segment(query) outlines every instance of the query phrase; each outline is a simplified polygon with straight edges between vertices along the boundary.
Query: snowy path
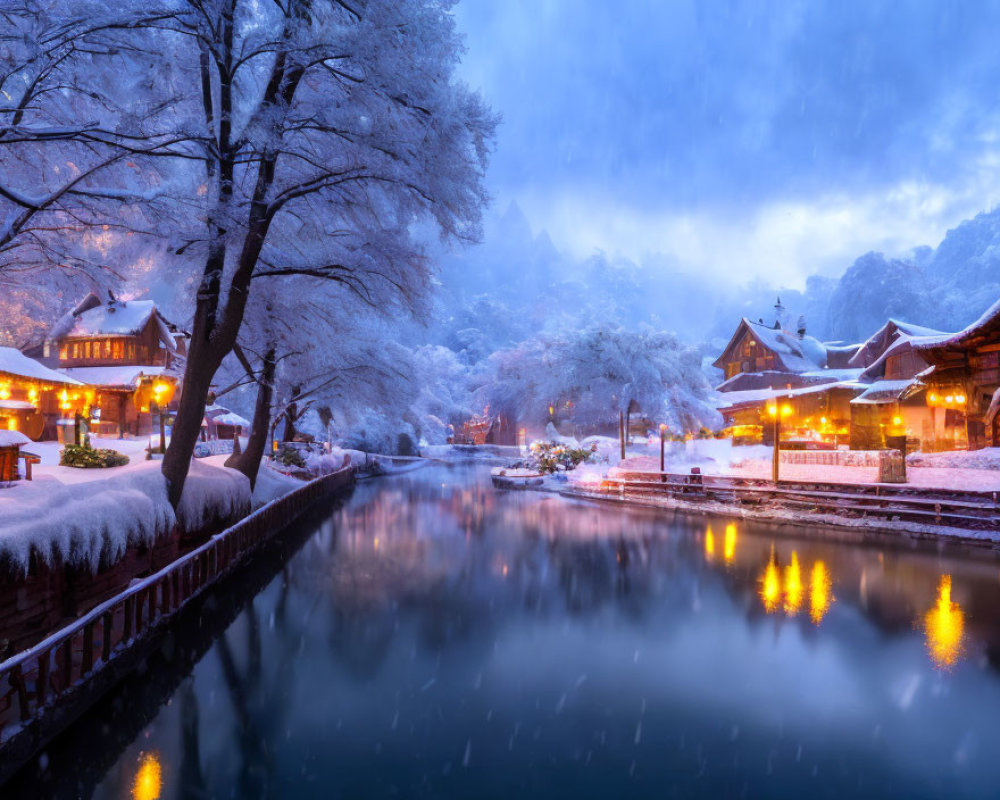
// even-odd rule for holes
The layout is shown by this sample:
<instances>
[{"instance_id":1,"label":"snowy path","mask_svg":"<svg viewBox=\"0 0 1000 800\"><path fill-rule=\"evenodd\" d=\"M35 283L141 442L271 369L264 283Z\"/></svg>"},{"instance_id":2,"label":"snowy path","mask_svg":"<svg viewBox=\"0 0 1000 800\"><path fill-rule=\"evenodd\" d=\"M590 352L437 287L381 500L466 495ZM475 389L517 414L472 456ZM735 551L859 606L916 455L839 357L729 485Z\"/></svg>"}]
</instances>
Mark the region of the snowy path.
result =
<instances>
[{"instance_id":1,"label":"snowy path","mask_svg":"<svg viewBox=\"0 0 1000 800\"><path fill-rule=\"evenodd\" d=\"M946 463L950 466L907 466L908 485L927 488L982 491L1000 491L1000 470L960 466L963 462L983 464L987 462L970 458L962 459L956 454L947 454L952 457ZM780 475L783 479L806 482L843 483L877 483L878 467L782 464L780 468ZM668 472L688 473L692 466L699 466L704 474L765 479L771 478L771 460L755 458L729 464L713 462L688 463L670 462L666 468ZM651 456L632 456L620 465L630 471L659 471L659 459ZM927 463L936 463L930 457Z\"/></svg>"}]
</instances>

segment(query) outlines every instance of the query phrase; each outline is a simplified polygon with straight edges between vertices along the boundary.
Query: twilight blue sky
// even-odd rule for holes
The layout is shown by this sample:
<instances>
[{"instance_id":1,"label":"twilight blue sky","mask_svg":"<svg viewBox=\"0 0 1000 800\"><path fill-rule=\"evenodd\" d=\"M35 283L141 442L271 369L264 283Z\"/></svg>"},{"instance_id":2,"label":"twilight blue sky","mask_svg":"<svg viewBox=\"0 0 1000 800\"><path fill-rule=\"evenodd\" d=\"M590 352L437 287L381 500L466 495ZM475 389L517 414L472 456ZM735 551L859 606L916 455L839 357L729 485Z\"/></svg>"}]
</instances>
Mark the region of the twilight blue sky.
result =
<instances>
[{"instance_id":1,"label":"twilight blue sky","mask_svg":"<svg viewBox=\"0 0 1000 800\"><path fill-rule=\"evenodd\" d=\"M776 283L800 284L811 272L838 274L858 255L873 248L895 254L921 244L936 245L947 229L1000 200L1000 3L905 0L657 0L462 0L455 12L468 47L461 73L504 115L489 181L500 211L513 199L522 207L535 229L547 228L557 246L585 256L596 248L637 258L657 251L693 271L742 280L759 276Z\"/></svg>"}]
</instances>

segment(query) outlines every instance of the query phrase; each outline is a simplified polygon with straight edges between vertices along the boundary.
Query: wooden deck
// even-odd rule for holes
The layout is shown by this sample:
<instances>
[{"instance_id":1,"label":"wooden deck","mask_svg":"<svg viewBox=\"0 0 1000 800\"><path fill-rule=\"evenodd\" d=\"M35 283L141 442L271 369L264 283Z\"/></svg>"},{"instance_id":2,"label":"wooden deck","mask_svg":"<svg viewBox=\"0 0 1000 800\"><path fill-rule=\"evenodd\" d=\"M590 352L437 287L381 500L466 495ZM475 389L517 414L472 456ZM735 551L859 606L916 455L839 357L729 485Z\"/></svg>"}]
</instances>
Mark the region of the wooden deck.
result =
<instances>
[{"instance_id":1,"label":"wooden deck","mask_svg":"<svg viewBox=\"0 0 1000 800\"><path fill-rule=\"evenodd\" d=\"M596 493L627 499L654 501L666 499L695 503L718 503L742 509L774 508L801 511L804 515L830 515L852 520L867 519L877 522L900 522L973 531L993 531L1000 534L1000 493L920 488L893 484L809 483L790 481L772 482L764 479L651 472L623 472L603 481Z\"/></svg>"}]
</instances>

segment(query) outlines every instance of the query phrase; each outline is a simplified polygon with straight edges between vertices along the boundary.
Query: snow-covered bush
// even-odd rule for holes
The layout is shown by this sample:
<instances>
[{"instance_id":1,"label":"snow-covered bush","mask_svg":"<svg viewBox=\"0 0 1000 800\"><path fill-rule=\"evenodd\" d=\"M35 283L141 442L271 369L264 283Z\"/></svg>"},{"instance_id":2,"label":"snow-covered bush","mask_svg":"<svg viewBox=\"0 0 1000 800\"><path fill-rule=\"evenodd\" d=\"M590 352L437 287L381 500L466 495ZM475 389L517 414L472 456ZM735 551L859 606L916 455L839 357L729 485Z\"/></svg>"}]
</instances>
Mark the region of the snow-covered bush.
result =
<instances>
[{"instance_id":1,"label":"snow-covered bush","mask_svg":"<svg viewBox=\"0 0 1000 800\"><path fill-rule=\"evenodd\" d=\"M305 460L300 452L296 448L285 446L275 455L275 460L284 466L304 468L306 464Z\"/></svg>"},{"instance_id":2,"label":"snow-covered bush","mask_svg":"<svg viewBox=\"0 0 1000 800\"><path fill-rule=\"evenodd\" d=\"M106 468L123 466L129 463L129 457L113 449L96 449L88 445L83 446L67 444L61 452L59 462L61 466L84 468Z\"/></svg>"},{"instance_id":3,"label":"snow-covered bush","mask_svg":"<svg viewBox=\"0 0 1000 800\"><path fill-rule=\"evenodd\" d=\"M576 448L557 442L533 442L530 448L530 465L539 472L550 474L560 471L566 471L573 470L582 463L589 461L594 455L596 451L596 445L589 448Z\"/></svg>"}]
</instances>

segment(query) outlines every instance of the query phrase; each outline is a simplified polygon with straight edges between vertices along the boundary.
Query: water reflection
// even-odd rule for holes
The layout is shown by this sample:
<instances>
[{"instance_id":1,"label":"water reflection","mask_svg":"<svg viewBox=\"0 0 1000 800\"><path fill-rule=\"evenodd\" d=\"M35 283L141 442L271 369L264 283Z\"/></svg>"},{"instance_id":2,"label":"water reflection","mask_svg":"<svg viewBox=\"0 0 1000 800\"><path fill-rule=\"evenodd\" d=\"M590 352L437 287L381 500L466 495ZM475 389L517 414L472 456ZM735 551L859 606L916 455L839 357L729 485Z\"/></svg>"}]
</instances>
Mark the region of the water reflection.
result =
<instances>
[{"instance_id":1,"label":"water reflection","mask_svg":"<svg viewBox=\"0 0 1000 800\"><path fill-rule=\"evenodd\" d=\"M952 584L952 575L942 575L938 587L938 595L936 603L926 614L924 618L928 651L935 665L943 669L948 669L954 666L961 654L964 623L964 615L959 605L951 600Z\"/></svg>"},{"instance_id":2,"label":"water reflection","mask_svg":"<svg viewBox=\"0 0 1000 800\"><path fill-rule=\"evenodd\" d=\"M826 565L822 560L818 560L813 565L810 578L810 618L815 625L819 625L829 610L830 606L834 599L832 593L832 582Z\"/></svg>"},{"instance_id":3,"label":"water reflection","mask_svg":"<svg viewBox=\"0 0 1000 800\"><path fill-rule=\"evenodd\" d=\"M96 794L101 800L128 796L140 752L155 746L169 768L162 776L164 797L540 796L987 796L1000 781L1000 760L988 757L1000 708L1000 677L993 665L1000 663L1000 560L988 551L952 556L928 547L838 544L792 529L671 515L533 494L494 492L483 472L438 469L361 484L351 502L314 533L282 575L242 611L148 728L129 746ZM955 654L948 672L935 672L937 651ZM959 652L983 653L981 660L957 657Z\"/></svg>"},{"instance_id":4,"label":"water reflection","mask_svg":"<svg viewBox=\"0 0 1000 800\"><path fill-rule=\"evenodd\" d=\"M161 797L162 785L162 770L158 754L154 752L142 754L132 788L132 800L157 800Z\"/></svg>"},{"instance_id":5,"label":"water reflection","mask_svg":"<svg viewBox=\"0 0 1000 800\"><path fill-rule=\"evenodd\" d=\"M737 536L737 529L735 523L730 523L726 525L724 543L724 560L726 564L730 564L734 562Z\"/></svg>"},{"instance_id":6,"label":"water reflection","mask_svg":"<svg viewBox=\"0 0 1000 800\"><path fill-rule=\"evenodd\" d=\"M766 613L771 614L777 610L781 599L781 592L779 572L773 547L761 581L761 587L760 594Z\"/></svg>"},{"instance_id":7,"label":"water reflection","mask_svg":"<svg viewBox=\"0 0 1000 800\"><path fill-rule=\"evenodd\" d=\"M801 608L804 592L797 552L792 551L791 562L785 571L785 584L784 589L785 597L784 608L786 615L795 616Z\"/></svg>"}]
</instances>

